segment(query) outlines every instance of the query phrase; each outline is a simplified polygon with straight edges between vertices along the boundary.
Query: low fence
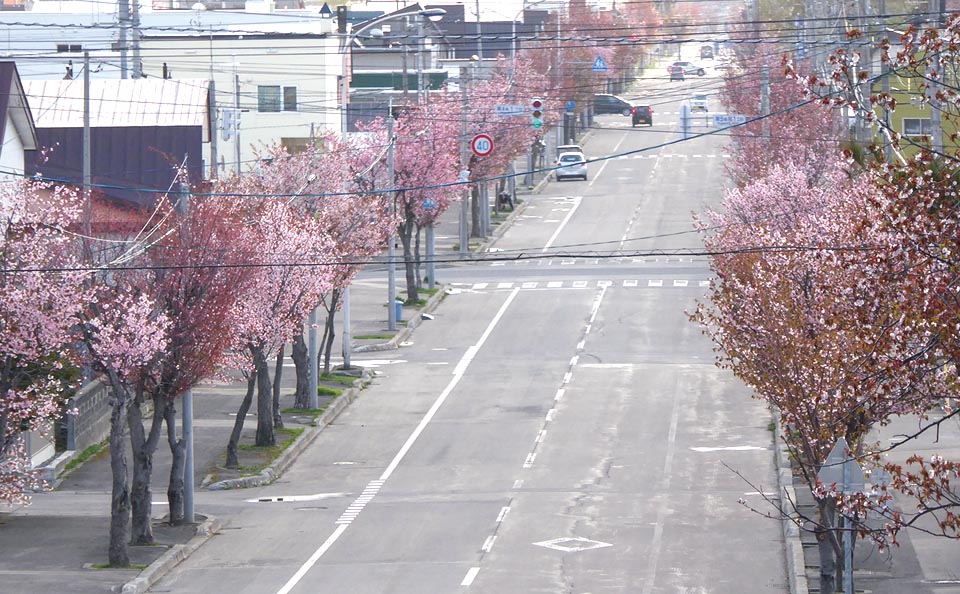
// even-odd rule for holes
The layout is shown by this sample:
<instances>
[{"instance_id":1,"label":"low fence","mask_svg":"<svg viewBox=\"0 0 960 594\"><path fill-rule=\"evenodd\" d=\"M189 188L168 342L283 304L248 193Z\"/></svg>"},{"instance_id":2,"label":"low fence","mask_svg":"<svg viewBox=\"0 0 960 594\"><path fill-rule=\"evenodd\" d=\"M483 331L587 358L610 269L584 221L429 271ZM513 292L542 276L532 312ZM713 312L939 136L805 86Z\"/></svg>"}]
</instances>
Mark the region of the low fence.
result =
<instances>
[{"instance_id":1,"label":"low fence","mask_svg":"<svg viewBox=\"0 0 960 594\"><path fill-rule=\"evenodd\" d=\"M68 410L75 410L77 414L67 414L64 419L65 429L65 449L79 452L106 439L109 435L111 407L109 390L105 383L95 380L86 385L73 397L67 403Z\"/></svg>"}]
</instances>

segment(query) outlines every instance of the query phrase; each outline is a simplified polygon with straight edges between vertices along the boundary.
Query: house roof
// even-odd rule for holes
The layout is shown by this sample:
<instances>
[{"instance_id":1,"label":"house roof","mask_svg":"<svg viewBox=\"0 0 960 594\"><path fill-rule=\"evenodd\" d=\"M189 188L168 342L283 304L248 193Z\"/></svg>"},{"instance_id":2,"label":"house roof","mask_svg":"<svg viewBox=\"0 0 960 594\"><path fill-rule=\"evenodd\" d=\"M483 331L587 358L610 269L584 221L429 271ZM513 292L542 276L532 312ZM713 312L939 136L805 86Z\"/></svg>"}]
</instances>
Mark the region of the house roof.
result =
<instances>
[{"instance_id":1,"label":"house roof","mask_svg":"<svg viewBox=\"0 0 960 594\"><path fill-rule=\"evenodd\" d=\"M11 61L0 61L0 108L6 112L13 124L25 150L37 150L37 139L34 121L15 62ZM0 125L0 139L4 128Z\"/></svg>"},{"instance_id":2,"label":"house roof","mask_svg":"<svg viewBox=\"0 0 960 594\"><path fill-rule=\"evenodd\" d=\"M145 78L144 79L90 80L90 127L142 127L207 126L208 81L201 79L169 79ZM83 79L67 80L24 80L24 88L38 128L68 128L83 127Z\"/></svg>"}]
</instances>

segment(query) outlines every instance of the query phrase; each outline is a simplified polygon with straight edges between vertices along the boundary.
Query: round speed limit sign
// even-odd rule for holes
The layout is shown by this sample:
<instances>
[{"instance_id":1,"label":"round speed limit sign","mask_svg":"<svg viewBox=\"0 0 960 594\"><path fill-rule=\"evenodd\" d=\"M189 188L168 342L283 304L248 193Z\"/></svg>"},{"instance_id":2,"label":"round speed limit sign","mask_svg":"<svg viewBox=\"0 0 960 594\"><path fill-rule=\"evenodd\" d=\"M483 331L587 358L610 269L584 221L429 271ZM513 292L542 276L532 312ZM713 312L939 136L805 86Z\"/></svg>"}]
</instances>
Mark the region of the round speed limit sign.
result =
<instances>
[{"instance_id":1,"label":"round speed limit sign","mask_svg":"<svg viewBox=\"0 0 960 594\"><path fill-rule=\"evenodd\" d=\"M488 134L477 134L472 140L471 145L471 149L474 154L479 157L485 157L492 153L494 146L493 140Z\"/></svg>"}]
</instances>

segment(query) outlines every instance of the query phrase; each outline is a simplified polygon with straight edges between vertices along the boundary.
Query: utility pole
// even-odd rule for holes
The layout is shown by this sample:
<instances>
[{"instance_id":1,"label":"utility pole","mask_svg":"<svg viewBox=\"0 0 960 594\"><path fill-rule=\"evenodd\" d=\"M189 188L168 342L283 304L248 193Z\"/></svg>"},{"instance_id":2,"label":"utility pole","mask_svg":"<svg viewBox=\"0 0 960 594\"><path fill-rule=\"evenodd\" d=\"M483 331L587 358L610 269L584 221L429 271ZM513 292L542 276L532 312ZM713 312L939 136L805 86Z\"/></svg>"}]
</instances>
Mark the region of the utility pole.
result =
<instances>
[{"instance_id":1,"label":"utility pole","mask_svg":"<svg viewBox=\"0 0 960 594\"><path fill-rule=\"evenodd\" d=\"M240 106L240 85L238 65L236 61L234 63L234 83L235 131L234 137L235 147L235 157L236 161L235 168L235 173L239 176L241 172L241 153L240 130L241 111Z\"/></svg>"},{"instance_id":2,"label":"utility pole","mask_svg":"<svg viewBox=\"0 0 960 594\"><path fill-rule=\"evenodd\" d=\"M469 181L467 125L468 95L467 85L468 73L468 67L461 67L461 130L460 157L462 169L460 173L461 190L461 206L459 232L459 255L461 259L466 258L468 251L469 197Z\"/></svg>"},{"instance_id":3,"label":"utility pole","mask_svg":"<svg viewBox=\"0 0 960 594\"><path fill-rule=\"evenodd\" d=\"M133 58L132 78L138 79L143 77L143 71L140 50L140 31L139 2L135 1L131 4L132 28L132 60Z\"/></svg>"},{"instance_id":4,"label":"utility pole","mask_svg":"<svg viewBox=\"0 0 960 594\"><path fill-rule=\"evenodd\" d=\"M89 238L91 234L90 226L92 213L91 194L92 175L91 166L91 138L90 115L90 69L89 52L85 51L83 55L83 105L82 164L84 215L84 233Z\"/></svg>"},{"instance_id":5,"label":"utility pole","mask_svg":"<svg viewBox=\"0 0 960 594\"><path fill-rule=\"evenodd\" d=\"M929 102L931 113L931 140L932 148L936 156L943 153L943 137L941 111L942 105L936 98L940 85L939 80L943 72L939 64L940 54L935 52L933 67L935 74L931 82L929 92ZM929 10L935 17L935 26L942 36L944 23L945 7L945 0L930 0Z\"/></svg>"},{"instance_id":6,"label":"utility pole","mask_svg":"<svg viewBox=\"0 0 960 594\"><path fill-rule=\"evenodd\" d=\"M397 330L396 299L396 275L395 252L395 237L393 221L395 217L396 206L395 183L395 160L394 119L392 115L392 98L387 119L388 151L387 159L389 192L391 208L391 224L388 236L388 330L393 331Z\"/></svg>"},{"instance_id":7,"label":"utility pole","mask_svg":"<svg viewBox=\"0 0 960 594\"><path fill-rule=\"evenodd\" d=\"M120 61L121 79L128 79L128 50L127 46L128 30L130 23L130 9L129 0L119 0L118 5L118 19L119 23L118 36L118 43L120 54Z\"/></svg>"},{"instance_id":8,"label":"utility pole","mask_svg":"<svg viewBox=\"0 0 960 594\"><path fill-rule=\"evenodd\" d=\"M764 64L762 71L761 86L761 100L760 109L763 119L761 123L763 138L770 138L770 127L769 123L770 107L770 82L769 78L770 70L768 65Z\"/></svg>"},{"instance_id":9,"label":"utility pole","mask_svg":"<svg viewBox=\"0 0 960 594\"><path fill-rule=\"evenodd\" d=\"M185 445L184 484L184 497L183 502L184 522L191 523L195 522L194 493L195 488L194 481L193 414L193 397L192 388L187 388L182 397L182 439ZM188 180L181 178L180 183L180 193L177 204L177 210L185 222L189 214L189 208L190 190ZM188 155L184 155L183 174L188 176Z\"/></svg>"}]
</instances>

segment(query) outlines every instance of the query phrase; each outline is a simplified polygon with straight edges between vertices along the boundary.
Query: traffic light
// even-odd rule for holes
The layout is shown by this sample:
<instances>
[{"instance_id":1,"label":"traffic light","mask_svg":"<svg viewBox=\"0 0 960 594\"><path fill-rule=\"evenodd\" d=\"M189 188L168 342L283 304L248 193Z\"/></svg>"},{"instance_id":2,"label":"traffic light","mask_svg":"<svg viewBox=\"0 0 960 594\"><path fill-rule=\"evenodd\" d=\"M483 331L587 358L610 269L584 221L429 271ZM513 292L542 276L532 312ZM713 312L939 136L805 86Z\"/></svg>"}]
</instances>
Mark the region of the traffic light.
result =
<instances>
[{"instance_id":1,"label":"traffic light","mask_svg":"<svg viewBox=\"0 0 960 594\"><path fill-rule=\"evenodd\" d=\"M531 107L532 125L535 129L540 129L543 125L543 100L540 98L533 98L530 103Z\"/></svg>"}]
</instances>

